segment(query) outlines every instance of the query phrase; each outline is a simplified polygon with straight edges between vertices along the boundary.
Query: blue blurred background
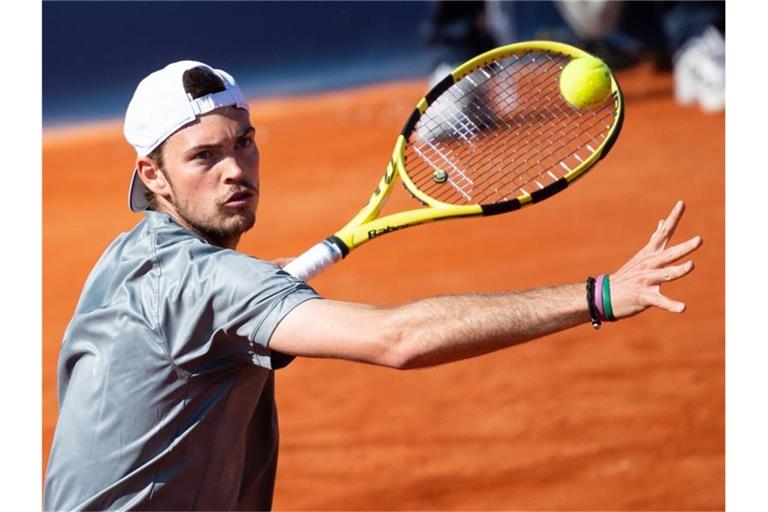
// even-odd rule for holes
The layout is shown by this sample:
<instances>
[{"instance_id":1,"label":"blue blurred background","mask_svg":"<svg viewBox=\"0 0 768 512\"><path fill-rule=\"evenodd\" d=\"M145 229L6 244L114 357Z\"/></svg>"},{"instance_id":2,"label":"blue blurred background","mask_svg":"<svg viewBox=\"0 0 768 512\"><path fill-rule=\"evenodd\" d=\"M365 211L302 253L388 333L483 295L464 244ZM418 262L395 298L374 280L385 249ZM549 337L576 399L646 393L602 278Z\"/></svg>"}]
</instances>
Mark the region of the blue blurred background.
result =
<instances>
[{"instance_id":1,"label":"blue blurred background","mask_svg":"<svg viewBox=\"0 0 768 512\"><path fill-rule=\"evenodd\" d=\"M604 59L614 70L634 65L643 59L652 60L659 71L671 71L673 54L694 45L689 66L684 59L675 63L675 79L687 84L692 80L717 85L709 110L721 110L724 99L724 38L706 31L711 25L724 35L724 2L631 1L617 2L506 1L488 0L484 2L422 1L161 2L43 2L43 126L121 117L137 83L148 73L177 60L190 59L202 61L233 73L249 98L307 93L374 82L428 77L441 63L452 67L477 54L502 44L533 39L551 39L579 46ZM696 67L690 74L686 67Z\"/></svg>"},{"instance_id":2,"label":"blue blurred background","mask_svg":"<svg viewBox=\"0 0 768 512\"><path fill-rule=\"evenodd\" d=\"M250 98L278 95L292 95L375 82L428 76L434 66L435 56L429 52L425 40L435 3L421 1L391 2L73 2L47 1L43 4L43 123L45 127L122 116L135 86L146 74L175 60L188 59L200 60L228 71L234 75ZM512 16L514 26L507 27L507 38L530 39L540 34L569 39L569 33L556 8L549 2L499 2L498 6Z\"/></svg>"}]
</instances>

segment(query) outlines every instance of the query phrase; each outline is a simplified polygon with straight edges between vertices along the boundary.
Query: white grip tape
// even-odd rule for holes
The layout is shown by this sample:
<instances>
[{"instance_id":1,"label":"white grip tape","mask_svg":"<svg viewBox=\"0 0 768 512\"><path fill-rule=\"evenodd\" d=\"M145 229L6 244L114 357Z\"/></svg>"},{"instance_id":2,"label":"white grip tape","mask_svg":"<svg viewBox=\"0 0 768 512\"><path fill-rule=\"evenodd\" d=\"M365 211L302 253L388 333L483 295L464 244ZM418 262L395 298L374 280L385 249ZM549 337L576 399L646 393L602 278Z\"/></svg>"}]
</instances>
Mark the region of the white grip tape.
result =
<instances>
[{"instance_id":1,"label":"white grip tape","mask_svg":"<svg viewBox=\"0 0 768 512\"><path fill-rule=\"evenodd\" d=\"M334 243L327 240L323 240L299 256L284 267L283 269L297 279L305 281L310 279L325 269L343 258L342 252Z\"/></svg>"}]
</instances>

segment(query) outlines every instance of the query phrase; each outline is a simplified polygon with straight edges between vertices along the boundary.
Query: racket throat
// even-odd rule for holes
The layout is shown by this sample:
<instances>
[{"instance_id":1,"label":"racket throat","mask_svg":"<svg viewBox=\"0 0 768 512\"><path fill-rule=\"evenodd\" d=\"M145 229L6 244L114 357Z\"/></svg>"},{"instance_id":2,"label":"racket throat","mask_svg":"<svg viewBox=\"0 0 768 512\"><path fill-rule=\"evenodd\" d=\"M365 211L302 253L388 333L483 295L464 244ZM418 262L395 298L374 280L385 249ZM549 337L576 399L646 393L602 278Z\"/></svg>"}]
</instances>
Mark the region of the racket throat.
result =
<instances>
[{"instance_id":1,"label":"racket throat","mask_svg":"<svg viewBox=\"0 0 768 512\"><path fill-rule=\"evenodd\" d=\"M332 235L321 242L325 244L329 247L328 248L336 257L336 261L341 260L349 254L350 250L346 243L340 238L334 235Z\"/></svg>"}]
</instances>

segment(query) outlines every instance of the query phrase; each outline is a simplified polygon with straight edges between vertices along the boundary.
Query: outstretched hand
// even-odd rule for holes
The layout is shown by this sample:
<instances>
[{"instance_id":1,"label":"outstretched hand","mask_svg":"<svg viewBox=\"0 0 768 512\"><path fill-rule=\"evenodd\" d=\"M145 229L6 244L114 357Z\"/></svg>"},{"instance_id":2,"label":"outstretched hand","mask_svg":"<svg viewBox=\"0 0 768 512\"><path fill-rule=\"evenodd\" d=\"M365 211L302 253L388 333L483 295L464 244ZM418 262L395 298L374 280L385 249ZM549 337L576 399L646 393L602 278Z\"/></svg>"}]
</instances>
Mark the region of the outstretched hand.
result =
<instances>
[{"instance_id":1,"label":"outstretched hand","mask_svg":"<svg viewBox=\"0 0 768 512\"><path fill-rule=\"evenodd\" d=\"M677 265L673 264L696 250L702 243L702 237L696 236L680 244L669 247L667 245L682 217L685 207L683 201L678 201L666 219L660 221L657 228L646 245L615 273L610 275L611 295L614 315L617 319L632 316L652 306L678 313L683 312L686 307L684 303L670 299L661 293L660 285L679 279L690 273L695 268L692 259Z\"/></svg>"}]
</instances>

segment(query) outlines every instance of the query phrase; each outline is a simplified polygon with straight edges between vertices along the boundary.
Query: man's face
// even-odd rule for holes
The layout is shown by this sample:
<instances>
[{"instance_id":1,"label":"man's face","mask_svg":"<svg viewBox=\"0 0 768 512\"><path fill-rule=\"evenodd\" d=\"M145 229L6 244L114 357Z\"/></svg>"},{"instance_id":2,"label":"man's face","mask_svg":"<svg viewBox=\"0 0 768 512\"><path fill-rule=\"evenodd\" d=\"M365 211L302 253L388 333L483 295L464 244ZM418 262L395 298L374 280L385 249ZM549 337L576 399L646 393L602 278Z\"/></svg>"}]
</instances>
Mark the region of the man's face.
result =
<instances>
[{"instance_id":1,"label":"man's face","mask_svg":"<svg viewBox=\"0 0 768 512\"><path fill-rule=\"evenodd\" d=\"M228 107L203 115L194 123L180 130L167 139L163 148L163 169L170 186L167 193L158 198L159 205L185 224L201 234L212 243L231 248L236 246L241 234L253 227L259 194L258 185L259 153L254 140L254 130L250 123L247 111L238 108Z\"/></svg>"}]
</instances>

